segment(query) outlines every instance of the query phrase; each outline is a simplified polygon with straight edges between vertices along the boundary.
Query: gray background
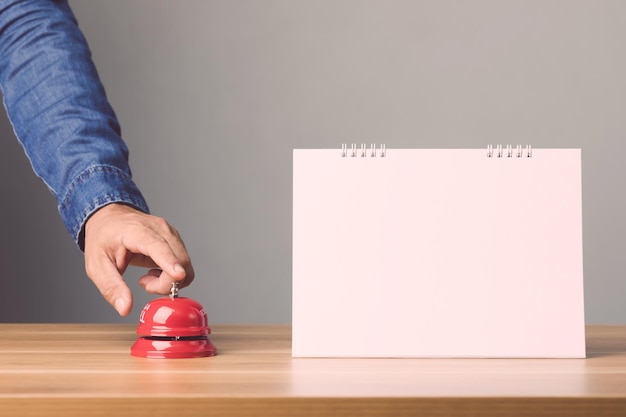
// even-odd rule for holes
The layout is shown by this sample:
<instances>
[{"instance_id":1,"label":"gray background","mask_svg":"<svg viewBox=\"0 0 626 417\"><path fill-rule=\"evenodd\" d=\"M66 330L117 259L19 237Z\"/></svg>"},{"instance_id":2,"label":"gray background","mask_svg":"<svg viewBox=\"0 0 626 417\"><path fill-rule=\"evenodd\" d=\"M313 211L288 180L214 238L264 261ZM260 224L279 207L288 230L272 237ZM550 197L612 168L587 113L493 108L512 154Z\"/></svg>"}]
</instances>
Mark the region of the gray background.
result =
<instances>
[{"instance_id":1,"label":"gray background","mask_svg":"<svg viewBox=\"0 0 626 417\"><path fill-rule=\"evenodd\" d=\"M203 303L213 323L289 323L291 318L291 149L336 147L345 142L387 143L387 147L473 148L500 143L530 143L535 147L582 147L583 158L584 263L587 323L626 323L626 283L623 279L624 244L626 121L626 2L620 0L450 1L274 0L252 1L161 0L75 1L70 2L90 43L96 63L129 145L133 172L154 213L165 217L181 231L199 277L184 294ZM135 322L144 303L155 297L143 293L136 283L141 271L131 269L126 275L137 299L129 318L120 319L85 276L82 256L64 230L51 196L32 171L4 116L0 120L0 215L2 231L0 241L0 322Z\"/></svg>"}]
</instances>

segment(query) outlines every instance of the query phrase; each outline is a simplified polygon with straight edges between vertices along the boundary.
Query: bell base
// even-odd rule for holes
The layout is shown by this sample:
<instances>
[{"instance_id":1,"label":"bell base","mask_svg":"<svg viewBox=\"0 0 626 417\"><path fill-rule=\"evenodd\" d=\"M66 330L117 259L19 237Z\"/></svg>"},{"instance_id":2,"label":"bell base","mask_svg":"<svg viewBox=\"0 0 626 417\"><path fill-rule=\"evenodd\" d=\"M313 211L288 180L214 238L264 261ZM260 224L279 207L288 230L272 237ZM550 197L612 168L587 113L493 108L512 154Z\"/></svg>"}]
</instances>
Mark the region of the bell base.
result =
<instances>
[{"instance_id":1,"label":"bell base","mask_svg":"<svg viewBox=\"0 0 626 417\"><path fill-rule=\"evenodd\" d=\"M191 340L152 340L144 338L139 338L131 348L131 355L137 357L161 359L196 358L215 356L218 352L209 339Z\"/></svg>"}]
</instances>

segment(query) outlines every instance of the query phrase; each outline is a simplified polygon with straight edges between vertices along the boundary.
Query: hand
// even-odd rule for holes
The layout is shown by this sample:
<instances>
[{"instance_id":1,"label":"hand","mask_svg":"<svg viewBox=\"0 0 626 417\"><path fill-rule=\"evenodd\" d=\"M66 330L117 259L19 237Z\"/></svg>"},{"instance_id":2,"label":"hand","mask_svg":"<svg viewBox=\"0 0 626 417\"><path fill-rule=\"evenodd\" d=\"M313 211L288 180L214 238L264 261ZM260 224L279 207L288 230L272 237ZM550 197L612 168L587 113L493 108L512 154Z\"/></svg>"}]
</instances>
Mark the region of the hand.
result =
<instances>
[{"instance_id":1,"label":"hand","mask_svg":"<svg viewBox=\"0 0 626 417\"><path fill-rule=\"evenodd\" d=\"M110 204L100 209L89 218L85 226L85 266L88 277L92 280L103 296L122 316L128 315L132 307L132 294L122 276L129 265L151 268L147 273L139 279L139 283L148 293L163 294L170 293L171 283L176 280L181 288L189 285L194 278L194 271L188 254L178 232L162 218L143 213L129 206L118 204Z\"/></svg>"}]
</instances>

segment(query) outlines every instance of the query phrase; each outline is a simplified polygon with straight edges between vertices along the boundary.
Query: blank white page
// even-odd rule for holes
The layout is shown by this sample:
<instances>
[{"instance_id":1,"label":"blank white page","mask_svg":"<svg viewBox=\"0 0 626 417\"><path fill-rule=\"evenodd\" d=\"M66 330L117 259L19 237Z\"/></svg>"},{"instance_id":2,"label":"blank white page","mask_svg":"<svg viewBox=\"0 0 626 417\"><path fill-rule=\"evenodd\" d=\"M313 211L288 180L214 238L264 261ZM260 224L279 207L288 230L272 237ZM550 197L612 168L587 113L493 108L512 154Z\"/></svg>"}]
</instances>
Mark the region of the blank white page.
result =
<instances>
[{"instance_id":1,"label":"blank white page","mask_svg":"<svg viewBox=\"0 0 626 417\"><path fill-rule=\"evenodd\" d=\"M340 149L297 150L293 154L293 357L585 357L580 149L533 149L532 157L488 157L485 149L387 149L386 156L343 157Z\"/></svg>"}]
</instances>

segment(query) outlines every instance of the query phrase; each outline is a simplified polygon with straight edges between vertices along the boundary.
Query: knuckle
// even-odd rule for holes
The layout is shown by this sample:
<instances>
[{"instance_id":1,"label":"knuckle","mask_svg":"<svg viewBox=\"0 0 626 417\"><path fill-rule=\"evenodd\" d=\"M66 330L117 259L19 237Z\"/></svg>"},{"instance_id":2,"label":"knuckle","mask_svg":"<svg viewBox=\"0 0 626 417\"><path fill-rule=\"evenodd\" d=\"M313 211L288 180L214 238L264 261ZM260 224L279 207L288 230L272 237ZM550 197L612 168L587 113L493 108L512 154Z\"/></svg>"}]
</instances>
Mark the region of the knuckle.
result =
<instances>
[{"instance_id":1,"label":"knuckle","mask_svg":"<svg viewBox=\"0 0 626 417\"><path fill-rule=\"evenodd\" d=\"M154 221L157 229L166 235L175 237L178 240L180 240L180 235L177 229L168 222L165 218L159 217L155 217Z\"/></svg>"},{"instance_id":2,"label":"knuckle","mask_svg":"<svg viewBox=\"0 0 626 417\"><path fill-rule=\"evenodd\" d=\"M170 224L168 223L166 219L162 217L155 216L154 215L153 220L156 226L159 230L170 230L171 228Z\"/></svg>"},{"instance_id":3,"label":"knuckle","mask_svg":"<svg viewBox=\"0 0 626 417\"><path fill-rule=\"evenodd\" d=\"M102 288L101 286L100 291L103 297L104 298L109 301L112 301L114 297L115 293L115 288L112 286L108 285L103 287Z\"/></svg>"}]
</instances>

